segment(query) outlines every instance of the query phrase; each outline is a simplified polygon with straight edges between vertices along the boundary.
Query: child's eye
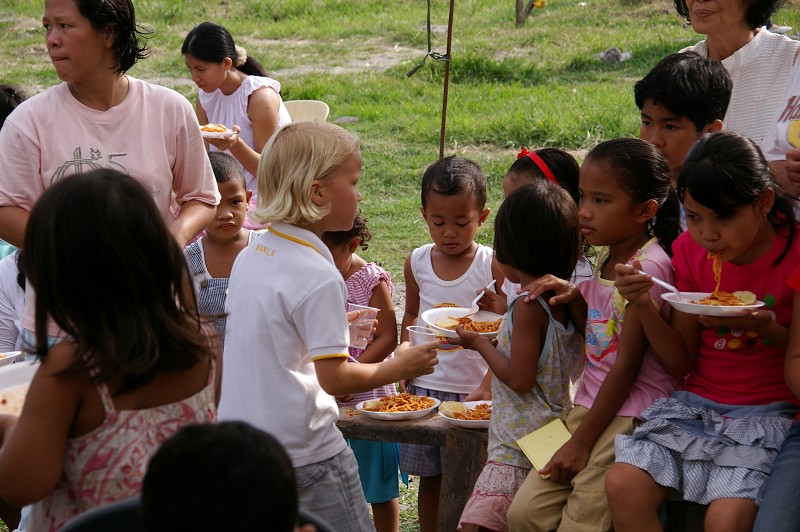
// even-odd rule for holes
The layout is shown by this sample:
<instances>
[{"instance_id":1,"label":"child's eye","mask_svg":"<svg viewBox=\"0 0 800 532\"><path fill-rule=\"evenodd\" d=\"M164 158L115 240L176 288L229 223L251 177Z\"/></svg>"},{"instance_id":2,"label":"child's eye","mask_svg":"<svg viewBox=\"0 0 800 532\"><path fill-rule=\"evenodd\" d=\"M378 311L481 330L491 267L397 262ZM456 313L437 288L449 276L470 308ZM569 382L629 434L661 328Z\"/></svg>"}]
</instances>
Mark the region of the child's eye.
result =
<instances>
[{"instance_id":1,"label":"child's eye","mask_svg":"<svg viewBox=\"0 0 800 532\"><path fill-rule=\"evenodd\" d=\"M648 120L642 119L641 124L644 126L649 127L651 124L652 123Z\"/></svg>"},{"instance_id":2,"label":"child's eye","mask_svg":"<svg viewBox=\"0 0 800 532\"><path fill-rule=\"evenodd\" d=\"M469 222L465 222L463 223L458 223L457 225L460 227L465 227L469 225Z\"/></svg>"}]
</instances>

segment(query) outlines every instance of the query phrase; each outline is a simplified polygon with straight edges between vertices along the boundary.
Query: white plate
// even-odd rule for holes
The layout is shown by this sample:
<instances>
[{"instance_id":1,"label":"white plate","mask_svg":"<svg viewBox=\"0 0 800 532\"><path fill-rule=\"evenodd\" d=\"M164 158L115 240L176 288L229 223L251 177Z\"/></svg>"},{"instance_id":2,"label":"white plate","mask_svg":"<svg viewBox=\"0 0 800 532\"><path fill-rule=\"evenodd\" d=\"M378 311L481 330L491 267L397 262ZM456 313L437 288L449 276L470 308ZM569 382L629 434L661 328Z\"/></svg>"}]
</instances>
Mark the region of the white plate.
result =
<instances>
[{"instance_id":1,"label":"white plate","mask_svg":"<svg viewBox=\"0 0 800 532\"><path fill-rule=\"evenodd\" d=\"M456 318L466 315L469 310L468 308L452 307L443 307L426 310L421 316L422 321L435 331L449 338L459 338L455 330L442 328L437 326L436 322L440 321L449 317ZM494 321L503 318L502 315L487 311L480 310L475 314L469 317L478 322L489 321ZM497 336L497 332L481 333L481 335L489 338L493 338Z\"/></svg>"},{"instance_id":2,"label":"white plate","mask_svg":"<svg viewBox=\"0 0 800 532\"><path fill-rule=\"evenodd\" d=\"M698 315L722 317L740 316L748 311L757 309L765 305L760 300L750 305L730 306L719 306L698 304L688 302L699 300L709 296L711 293L703 292L681 292L681 297L684 301L679 301L676 294L672 292L662 293L661 297L671 305L675 309L686 313Z\"/></svg>"},{"instance_id":3,"label":"white plate","mask_svg":"<svg viewBox=\"0 0 800 532\"><path fill-rule=\"evenodd\" d=\"M0 366L4 366L12 363L18 359L21 355L21 351L12 351L10 352L0 353Z\"/></svg>"},{"instance_id":4,"label":"white plate","mask_svg":"<svg viewBox=\"0 0 800 532\"><path fill-rule=\"evenodd\" d=\"M229 129L225 132L215 132L203 131L201 128L201 134L202 138L207 139L219 139L224 138L228 136L236 134L234 130Z\"/></svg>"},{"instance_id":5,"label":"white plate","mask_svg":"<svg viewBox=\"0 0 800 532\"><path fill-rule=\"evenodd\" d=\"M435 402L433 406L422 410L403 412L376 412L363 409L364 401L358 403L355 408L358 411L370 418L382 420L389 420L394 421L421 418L426 416L437 407L439 406L440 400L434 398L430 398Z\"/></svg>"},{"instance_id":6,"label":"white plate","mask_svg":"<svg viewBox=\"0 0 800 532\"><path fill-rule=\"evenodd\" d=\"M22 360L17 363L5 366L0 368L0 389L6 389L21 384L30 382L39 366L39 362L27 362Z\"/></svg>"},{"instance_id":7,"label":"white plate","mask_svg":"<svg viewBox=\"0 0 800 532\"><path fill-rule=\"evenodd\" d=\"M464 428L488 428L489 424L489 420L466 420L456 419L446 416L440 410L437 414L448 422L456 426ZM472 409L481 404L487 404L491 405L493 401L469 401L464 403L468 408Z\"/></svg>"}]
</instances>

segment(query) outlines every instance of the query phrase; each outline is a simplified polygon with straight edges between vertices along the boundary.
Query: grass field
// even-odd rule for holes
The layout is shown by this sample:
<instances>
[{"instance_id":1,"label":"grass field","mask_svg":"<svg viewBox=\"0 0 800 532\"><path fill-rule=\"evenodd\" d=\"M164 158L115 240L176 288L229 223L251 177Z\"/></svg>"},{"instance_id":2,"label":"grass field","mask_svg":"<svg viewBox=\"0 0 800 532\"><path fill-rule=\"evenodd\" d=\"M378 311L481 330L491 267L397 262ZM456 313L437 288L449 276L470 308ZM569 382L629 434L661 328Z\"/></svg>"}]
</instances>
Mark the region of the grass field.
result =
<instances>
[{"instance_id":1,"label":"grass field","mask_svg":"<svg viewBox=\"0 0 800 532\"><path fill-rule=\"evenodd\" d=\"M423 0L134 0L139 21L154 32L149 42L152 55L129 71L131 75L172 87L193 101L196 93L178 50L187 31L204 19L220 23L283 84L283 99L323 99L331 106L331 122L342 117L357 117L357 122L343 125L361 138L364 163L362 208L375 235L363 257L383 264L400 281L403 263L410 250L430 240L420 215L418 185L424 168L438 158L444 65L430 60L412 78L405 75L427 53L426 4ZM520 148L559 147L581 153L603 139L637 134L639 118L632 96L632 86L662 57L701 39L677 17L669 0L549 0L546 8L534 11L524 27L515 28L513 0L458 0L454 11L451 73L445 154L458 154L478 161L489 176L489 206L495 211L501 197L500 181ZM3 0L0 4L0 81L23 86L31 95L58 82L46 53L40 19L44 3L40 0ZM433 50L445 52L449 1L432 0ZM602 64L594 55L613 46L632 53L632 60L613 65ZM782 9L772 21L800 29L798 5ZM479 231L479 241L491 243L491 222Z\"/></svg>"}]
</instances>

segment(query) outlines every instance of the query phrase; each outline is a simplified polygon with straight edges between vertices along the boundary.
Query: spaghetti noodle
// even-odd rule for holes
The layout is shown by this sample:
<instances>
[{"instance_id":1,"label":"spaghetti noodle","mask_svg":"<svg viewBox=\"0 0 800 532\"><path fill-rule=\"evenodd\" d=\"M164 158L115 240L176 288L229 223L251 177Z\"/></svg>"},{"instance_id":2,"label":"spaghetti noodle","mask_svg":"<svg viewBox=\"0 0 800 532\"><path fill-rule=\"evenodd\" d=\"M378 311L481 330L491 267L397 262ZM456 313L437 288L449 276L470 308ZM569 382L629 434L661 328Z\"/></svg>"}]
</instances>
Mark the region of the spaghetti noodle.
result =
<instances>
[{"instance_id":1,"label":"spaghetti noodle","mask_svg":"<svg viewBox=\"0 0 800 532\"><path fill-rule=\"evenodd\" d=\"M394 396L386 396L379 399L365 402L362 408L372 412L381 412L385 413L417 411L431 408L435 405L435 401L431 397L418 396L406 393L402 393Z\"/></svg>"},{"instance_id":2,"label":"spaghetti noodle","mask_svg":"<svg viewBox=\"0 0 800 532\"><path fill-rule=\"evenodd\" d=\"M492 321L474 321L468 317L450 317L435 323L438 327L451 330L455 330L459 325L463 326L465 331L468 331L480 333L493 333L498 331L502 318Z\"/></svg>"},{"instance_id":3,"label":"spaghetti noodle","mask_svg":"<svg viewBox=\"0 0 800 532\"><path fill-rule=\"evenodd\" d=\"M464 412L453 412L452 417L453 419L466 420L490 420L492 412L492 408L491 404L480 404Z\"/></svg>"},{"instance_id":4,"label":"spaghetti noodle","mask_svg":"<svg viewBox=\"0 0 800 532\"><path fill-rule=\"evenodd\" d=\"M706 257L713 260L712 267L715 283L715 287L712 293L708 296L699 300L690 301L691 303L714 306L742 306L751 303L755 300L755 296L750 292L742 292L730 293L720 290L720 286L722 270L722 259L720 253L713 253L709 252ZM751 299L751 301L746 301L737 294L748 295L747 299ZM748 297L752 294L752 298Z\"/></svg>"}]
</instances>

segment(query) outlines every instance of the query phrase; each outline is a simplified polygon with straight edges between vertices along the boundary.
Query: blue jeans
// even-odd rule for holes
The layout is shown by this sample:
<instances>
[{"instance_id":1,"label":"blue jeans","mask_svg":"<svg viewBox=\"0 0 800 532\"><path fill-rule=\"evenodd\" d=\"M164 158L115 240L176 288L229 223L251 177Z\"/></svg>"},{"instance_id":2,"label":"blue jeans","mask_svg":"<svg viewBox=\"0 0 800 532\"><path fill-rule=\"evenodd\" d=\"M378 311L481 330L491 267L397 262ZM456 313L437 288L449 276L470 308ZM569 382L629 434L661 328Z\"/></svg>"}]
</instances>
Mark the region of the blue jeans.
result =
<instances>
[{"instance_id":1,"label":"blue jeans","mask_svg":"<svg viewBox=\"0 0 800 532\"><path fill-rule=\"evenodd\" d=\"M350 532L375 532L358 474L358 465L350 447L325 461L294 468L298 486L300 510L312 514L318 518L333 531Z\"/></svg>"},{"instance_id":2,"label":"blue jeans","mask_svg":"<svg viewBox=\"0 0 800 532\"><path fill-rule=\"evenodd\" d=\"M754 527L754 532L795 532L800 531L800 512L797 508L797 491L800 487L800 422L794 422L786 438L774 463L771 475L767 482L763 497L762 503L759 509Z\"/></svg>"}]
</instances>

